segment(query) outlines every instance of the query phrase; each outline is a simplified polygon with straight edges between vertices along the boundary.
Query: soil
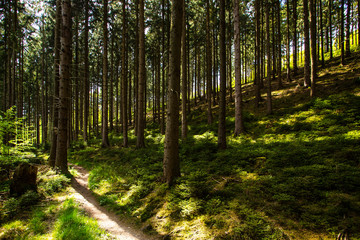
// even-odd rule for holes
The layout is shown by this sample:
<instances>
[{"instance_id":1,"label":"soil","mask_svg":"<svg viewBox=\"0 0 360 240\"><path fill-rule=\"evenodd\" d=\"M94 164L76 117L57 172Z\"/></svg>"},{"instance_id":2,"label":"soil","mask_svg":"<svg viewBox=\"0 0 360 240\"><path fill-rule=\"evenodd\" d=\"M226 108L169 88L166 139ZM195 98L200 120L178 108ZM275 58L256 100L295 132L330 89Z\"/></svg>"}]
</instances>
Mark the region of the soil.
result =
<instances>
[{"instance_id":1,"label":"soil","mask_svg":"<svg viewBox=\"0 0 360 240\"><path fill-rule=\"evenodd\" d=\"M72 179L72 186L75 191L73 197L88 214L92 218L96 219L100 227L107 231L110 235L116 239L125 240L139 240L160 239L155 236L151 236L147 235L140 230L135 228L134 226L128 223L121 220L121 217L109 211L100 205L99 203L88 187L88 180L89 172L81 166L71 165L78 173L78 175Z\"/></svg>"}]
</instances>

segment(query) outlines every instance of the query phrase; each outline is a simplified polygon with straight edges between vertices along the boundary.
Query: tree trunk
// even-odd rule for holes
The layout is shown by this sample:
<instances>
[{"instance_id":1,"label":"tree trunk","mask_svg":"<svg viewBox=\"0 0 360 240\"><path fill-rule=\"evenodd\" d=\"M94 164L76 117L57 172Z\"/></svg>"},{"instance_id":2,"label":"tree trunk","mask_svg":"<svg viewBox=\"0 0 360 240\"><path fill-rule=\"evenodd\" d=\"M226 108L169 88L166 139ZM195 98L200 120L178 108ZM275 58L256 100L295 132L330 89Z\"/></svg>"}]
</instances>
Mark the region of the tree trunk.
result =
<instances>
[{"instance_id":1,"label":"tree trunk","mask_svg":"<svg viewBox=\"0 0 360 240\"><path fill-rule=\"evenodd\" d=\"M329 36L330 41L329 42L330 58L331 60L333 57L333 49L332 38L333 40L332 35L333 37L332 30L332 1L329 1L329 32L330 38Z\"/></svg>"},{"instance_id":2,"label":"tree trunk","mask_svg":"<svg viewBox=\"0 0 360 240\"><path fill-rule=\"evenodd\" d=\"M108 136L108 75L108 31L107 27L108 15L108 0L103 0L104 5L103 20L103 66L102 87L102 147L108 147L110 146Z\"/></svg>"},{"instance_id":3,"label":"tree trunk","mask_svg":"<svg viewBox=\"0 0 360 240\"><path fill-rule=\"evenodd\" d=\"M88 140L88 129L89 109L89 90L90 92L89 85L89 48L88 44L89 38L89 9L88 0L85 0L85 20L84 41L84 91L84 111L83 132L83 138L86 143Z\"/></svg>"},{"instance_id":4,"label":"tree trunk","mask_svg":"<svg viewBox=\"0 0 360 240\"><path fill-rule=\"evenodd\" d=\"M282 42L281 25L282 20L281 17L281 0L276 0L277 4L277 20L278 38L278 77L278 89L280 89L283 87L282 80L282 76L281 72L282 68L282 47L281 40Z\"/></svg>"},{"instance_id":5,"label":"tree trunk","mask_svg":"<svg viewBox=\"0 0 360 240\"><path fill-rule=\"evenodd\" d=\"M347 13L346 30L346 57L349 57L350 55L350 33L351 19L350 17L351 13L350 8L351 10L351 0L348 0L347 3Z\"/></svg>"},{"instance_id":6,"label":"tree trunk","mask_svg":"<svg viewBox=\"0 0 360 240\"><path fill-rule=\"evenodd\" d=\"M298 59L297 61L298 50L297 45L298 45L297 36L298 32L297 31L297 22L298 18L297 11L297 0L293 0L293 28L294 32L293 39L293 64L294 76L298 75L297 74L298 68L297 63Z\"/></svg>"},{"instance_id":7,"label":"tree trunk","mask_svg":"<svg viewBox=\"0 0 360 240\"><path fill-rule=\"evenodd\" d=\"M71 0L62 0L62 23L61 40L60 63L60 71L59 94L59 119L58 126L59 124L58 134L55 166L63 173L68 173L67 160L67 151L68 143L67 145L68 135L68 120L70 116L70 85L71 79L70 72L71 60L72 56L71 51Z\"/></svg>"},{"instance_id":8,"label":"tree trunk","mask_svg":"<svg viewBox=\"0 0 360 240\"><path fill-rule=\"evenodd\" d=\"M240 29L239 4L239 0L234 0L234 4L233 8L234 12L234 34L235 56L235 126L234 135L237 136L243 133L244 133L243 115L242 102L242 96L241 75L240 42Z\"/></svg>"},{"instance_id":9,"label":"tree trunk","mask_svg":"<svg viewBox=\"0 0 360 240\"><path fill-rule=\"evenodd\" d=\"M341 54L341 64L344 65L345 65L345 57L344 40L345 42L344 35L344 4L345 0L341 0L341 7L340 12L341 10L340 31L340 38Z\"/></svg>"},{"instance_id":10,"label":"tree trunk","mask_svg":"<svg viewBox=\"0 0 360 240\"><path fill-rule=\"evenodd\" d=\"M270 4L269 0L267 0L265 4L266 4L266 35L267 59L267 80L268 84L267 91L267 115L272 114L272 107L271 88L271 62L270 39L270 14Z\"/></svg>"},{"instance_id":11,"label":"tree trunk","mask_svg":"<svg viewBox=\"0 0 360 240\"><path fill-rule=\"evenodd\" d=\"M207 0L206 5L206 60L207 63L206 66L207 75L206 73L207 85L207 87L206 91L207 95L207 103L208 107L207 116L207 121L209 125L212 124L213 120L212 113L212 66L212 48L211 44L210 27L210 0Z\"/></svg>"},{"instance_id":12,"label":"tree trunk","mask_svg":"<svg viewBox=\"0 0 360 240\"><path fill-rule=\"evenodd\" d=\"M304 58L304 87L306 87L310 86L310 46L309 27L309 15L308 0L303 0L304 20L304 53L305 57Z\"/></svg>"},{"instance_id":13,"label":"tree trunk","mask_svg":"<svg viewBox=\"0 0 360 240\"><path fill-rule=\"evenodd\" d=\"M255 36L256 34L255 51L255 79L254 83L255 89L255 107L257 108L259 107L260 97L260 67L261 69L260 62L260 0L255 0L255 21L256 31Z\"/></svg>"},{"instance_id":14,"label":"tree trunk","mask_svg":"<svg viewBox=\"0 0 360 240\"><path fill-rule=\"evenodd\" d=\"M287 66L287 82L289 82L291 81L290 72L290 6L289 1L291 0L287 0L286 4L287 10L287 54L286 58Z\"/></svg>"},{"instance_id":15,"label":"tree trunk","mask_svg":"<svg viewBox=\"0 0 360 240\"><path fill-rule=\"evenodd\" d=\"M184 1L183 5L182 28L182 53L181 51L182 57L181 55L182 63L182 88L181 93L182 99L181 103L182 105L181 110L182 108L182 123L181 138L186 140L188 131L187 126L187 108L186 110L187 102L187 61L186 34L186 5L185 0Z\"/></svg>"},{"instance_id":16,"label":"tree trunk","mask_svg":"<svg viewBox=\"0 0 360 240\"><path fill-rule=\"evenodd\" d=\"M128 147L128 124L127 103L128 105L127 98L128 84L126 67L127 59L127 53L126 46L127 32L126 34L127 28L126 7L126 0L123 0L122 3L123 25L123 29L122 36L123 34L122 47L122 96L122 100L121 104L122 108L122 113L123 125L122 123L123 129L123 145L124 147Z\"/></svg>"},{"instance_id":17,"label":"tree trunk","mask_svg":"<svg viewBox=\"0 0 360 240\"><path fill-rule=\"evenodd\" d=\"M138 112L137 143L137 148L141 148L145 147L144 136L145 121L144 114L144 100L146 81L145 57L145 39L144 16L144 0L139 0L139 5L140 9L139 16L139 67L138 100Z\"/></svg>"},{"instance_id":18,"label":"tree trunk","mask_svg":"<svg viewBox=\"0 0 360 240\"><path fill-rule=\"evenodd\" d=\"M321 46L321 57L322 55L321 60L322 58L321 62L323 68L325 66L324 51L324 42L323 25L323 6L322 6L323 4L321 0L319 1L320 11L320 30Z\"/></svg>"},{"instance_id":19,"label":"tree trunk","mask_svg":"<svg viewBox=\"0 0 360 240\"><path fill-rule=\"evenodd\" d=\"M172 0L172 13L170 39L170 52L169 79L168 94L167 117L164 152L163 168L164 178L168 185L172 185L176 177L180 177L180 167L178 143L179 135L179 103L180 81L180 75L181 43L183 10L184 0Z\"/></svg>"},{"instance_id":20,"label":"tree trunk","mask_svg":"<svg viewBox=\"0 0 360 240\"><path fill-rule=\"evenodd\" d=\"M309 0L310 16L311 21L310 26L310 30L311 36L310 40L311 48L311 89L310 96L315 98L316 94L316 90L315 86L317 75L317 66L316 37L316 6L314 2L316 0Z\"/></svg>"},{"instance_id":21,"label":"tree trunk","mask_svg":"<svg viewBox=\"0 0 360 240\"><path fill-rule=\"evenodd\" d=\"M220 0L220 40L219 38L220 44L220 88L219 117L218 140L218 147L221 149L226 149L226 51L225 40L226 42L225 31L226 27L225 22L225 0Z\"/></svg>"}]
</instances>

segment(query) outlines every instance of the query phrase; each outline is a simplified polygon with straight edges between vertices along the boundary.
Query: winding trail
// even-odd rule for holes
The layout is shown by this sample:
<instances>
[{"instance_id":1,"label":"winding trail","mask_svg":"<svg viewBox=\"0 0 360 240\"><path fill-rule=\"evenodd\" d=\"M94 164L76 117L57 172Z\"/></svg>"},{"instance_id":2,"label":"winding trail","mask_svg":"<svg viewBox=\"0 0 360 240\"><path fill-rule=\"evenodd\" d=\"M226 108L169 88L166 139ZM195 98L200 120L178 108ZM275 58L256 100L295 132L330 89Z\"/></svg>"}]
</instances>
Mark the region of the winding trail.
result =
<instances>
[{"instance_id":1,"label":"winding trail","mask_svg":"<svg viewBox=\"0 0 360 240\"><path fill-rule=\"evenodd\" d=\"M72 186L75 191L72 196L89 215L91 217L97 220L100 227L107 231L110 235L116 239L123 240L152 240L159 239L154 237L145 235L142 231L135 229L130 225L120 220L120 217L102 207L96 199L92 194L88 187L88 180L89 172L82 167L76 165L71 166L80 174L72 179Z\"/></svg>"}]
</instances>

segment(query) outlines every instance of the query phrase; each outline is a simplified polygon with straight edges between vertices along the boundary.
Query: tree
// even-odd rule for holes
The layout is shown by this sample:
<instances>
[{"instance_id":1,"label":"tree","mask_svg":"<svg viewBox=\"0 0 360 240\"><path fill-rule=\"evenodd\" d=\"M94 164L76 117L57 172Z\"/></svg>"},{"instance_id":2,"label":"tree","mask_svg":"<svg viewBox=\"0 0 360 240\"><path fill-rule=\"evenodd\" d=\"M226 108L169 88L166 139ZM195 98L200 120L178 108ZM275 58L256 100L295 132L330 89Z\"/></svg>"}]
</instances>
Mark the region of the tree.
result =
<instances>
[{"instance_id":1,"label":"tree","mask_svg":"<svg viewBox=\"0 0 360 240\"><path fill-rule=\"evenodd\" d=\"M234 0L233 12L234 16L234 34L235 56L235 126L234 135L237 136L242 133L244 133L243 113L242 98L241 74L241 70L240 49L240 29L239 4L239 0Z\"/></svg>"},{"instance_id":2,"label":"tree","mask_svg":"<svg viewBox=\"0 0 360 240\"><path fill-rule=\"evenodd\" d=\"M89 109L89 90L90 92L89 83L89 43L88 45L89 37L89 7L88 0L85 0L85 11L84 42L84 85L85 89L84 90L84 111L83 132L83 138L86 143L88 140L88 129Z\"/></svg>"},{"instance_id":3,"label":"tree","mask_svg":"<svg viewBox=\"0 0 360 240\"><path fill-rule=\"evenodd\" d=\"M219 116L218 139L218 147L221 149L226 149L226 61L225 30L226 29L225 22L225 0L220 0L220 56L220 95L219 112Z\"/></svg>"},{"instance_id":4,"label":"tree","mask_svg":"<svg viewBox=\"0 0 360 240\"><path fill-rule=\"evenodd\" d=\"M60 64L60 39L61 17L61 0L56 0L56 9L55 30L54 51L55 55L54 60L54 86L52 111L53 117L52 116L53 124L52 135L50 153L49 159L48 159L50 167L55 167L56 151L58 131L58 126L59 110L58 106L59 102L58 103L59 95L59 82L60 74L59 70Z\"/></svg>"},{"instance_id":5,"label":"tree","mask_svg":"<svg viewBox=\"0 0 360 240\"><path fill-rule=\"evenodd\" d=\"M256 37L255 46L255 78L254 82L255 90L255 107L259 108L260 97L261 99L260 92L260 70L261 66L260 65L260 42L261 38L260 33L260 0L255 0L255 39Z\"/></svg>"},{"instance_id":6,"label":"tree","mask_svg":"<svg viewBox=\"0 0 360 240\"><path fill-rule=\"evenodd\" d=\"M351 19L350 17L351 13L350 9L351 11L351 0L348 0L347 3L347 13L346 17L347 15L346 28L346 57L349 57L350 55L350 31Z\"/></svg>"},{"instance_id":7,"label":"tree","mask_svg":"<svg viewBox=\"0 0 360 240\"><path fill-rule=\"evenodd\" d=\"M137 145L136 143L137 148L141 148L145 147L144 136L145 121L144 114L144 98L146 81L145 56L145 39L144 16L144 0L139 0L139 67L138 88L137 111L138 116L137 121Z\"/></svg>"},{"instance_id":8,"label":"tree","mask_svg":"<svg viewBox=\"0 0 360 240\"><path fill-rule=\"evenodd\" d=\"M287 49L286 54L287 72L287 82L289 82L291 81L290 72L290 5L289 1L291 0L286 0L287 16Z\"/></svg>"},{"instance_id":9,"label":"tree","mask_svg":"<svg viewBox=\"0 0 360 240\"><path fill-rule=\"evenodd\" d=\"M108 45L108 31L107 27L108 17L108 0L103 0L103 34L103 66L102 87L102 147L108 147L110 146L108 136L108 75Z\"/></svg>"},{"instance_id":10,"label":"tree","mask_svg":"<svg viewBox=\"0 0 360 240\"><path fill-rule=\"evenodd\" d=\"M269 0L267 0L265 4L266 4L266 36L267 60L267 80L268 84L267 91L267 114L272 114L272 107L271 88L271 63L270 38L270 16L269 18L270 12L270 4Z\"/></svg>"},{"instance_id":11,"label":"tree","mask_svg":"<svg viewBox=\"0 0 360 240\"><path fill-rule=\"evenodd\" d=\"M181 89L182 96L182 103L181 101L182 107L182 128L181 135L182 139L186 139L187 135L187 116L186 112L187 112L186 106L187 102L187 66L186 37L186 5L185 0L184 0L183 9L183 13L182 20L183 18L182 25L182 58L181 56L182 62L182 91Z\"/></svg>"},{"instance_id":12,"label":"tree","mask_svg":"<svg viewBox=\"0 0 360 240\"><path fill-rule=\"evenodd\" d=\"M310 31L311 37L310 35L311 47L311 90L310 95L311 97L315 97L316 93L315 82L316 84L317 72L317 58L316 39L316 6L314 0L309 0L310 16L311 21L310 26Z\"/></svg>"},{"instance_id":13,"label":"tree","mask_svg":"<svg viewBox=\"0 0 360 240\"><path fill-rule=\"evenodd\" d=\"M345 39L344 36L344 4L345 0L339 0L341 1L341 5L340 14L341 14L340 18L340 39L341 57L341 64L344 65L345 65L345 54L344 43Z\"/></svg>"},{"instance_id":14,"label":"tree","mask_svg":"<svg viewBox=\"0 0 360 240\"><path fill-rule=\"evenodd\" d=\"M310 48L309 29L309 17L308 0L303 0L304 21L304 86L306 87L310 86Z\"/></svg>"},{"instance_id":15,"label":"tree","mask_svg":"<svg viewBox=\"0 0 360 240\"><path fill-rule=\"evenodd\" d=\"M212 124L213 120L212 111L212 63L212 49L211 51L212 46L211 41L210 20L210 0L207 0L206 5L206 64L206 73L207 85L206 83L207 89L206 88L207 98L207 103L208 107L207 114L207 120L209 125Z\"/></svg>"},{"instance_id":16,"label":"tree","mask_svg":"<svg viewBox=\"0 0 360 240\"><path fill-rule=\"evenodd\" d=\"M123 122L122 120L123 126L123 145L124 147L128 147L128 123L127 106L128 102L127 101L127 90L128 84L126 66L127 61L127 57L126 42L127 37L126 30L127 32L126 4L126 0L123 0L122 3L123 25L123 29L122 36L123 34L122 43L122 92L121 90L122 100L121 104L122 108L122 116Z\"/></svg>"},{"instance_id":17,"label":"tree","mask_svg":"<svg viewBox=\"0 0 360 240\"><path fill-rule=\"evenodd\" d=\"M298 43L297 38L298 31L297 30L297 21L298 17L297 12L297 0L293 0L293 31L294 29L293 38L293 66L294 74L296 77L298 69L297 62L298 49L297 47Z\"/></svg>"},{"instance_id":18,"label":"tree","mask_svg":"<svg viewBox=\"0 0 360 240\"><path fill-rule=\"evenodd\" d=\"M56 158L55 165L61 172L66 173L68 172L67 161L67 151L68 143L67 145L68 135L68 120L70 116L70 91L70 83L71 79L70 72L70 68L72 55L71 50L71 0L62 0L62 21L61 40L60 63L60 71L59 94L59 113L58 132L56 154Z\"/></svg>"},{"instance_id":19,"label":"tree","mask_svg":"<svg viewBox=\"0 0 360 240\"><path fill-rule=\"evenodd\" d=\"M180 165L178 144L179 134L179 103L180 81L180 69L181 43L183 10L184 0L172 0L171 17L170 47L169 77L168 93L167 116L164 150L163 170L165 182L169 185L173 184L175 178L180 177Z\"/></svg>"}]
</instances>

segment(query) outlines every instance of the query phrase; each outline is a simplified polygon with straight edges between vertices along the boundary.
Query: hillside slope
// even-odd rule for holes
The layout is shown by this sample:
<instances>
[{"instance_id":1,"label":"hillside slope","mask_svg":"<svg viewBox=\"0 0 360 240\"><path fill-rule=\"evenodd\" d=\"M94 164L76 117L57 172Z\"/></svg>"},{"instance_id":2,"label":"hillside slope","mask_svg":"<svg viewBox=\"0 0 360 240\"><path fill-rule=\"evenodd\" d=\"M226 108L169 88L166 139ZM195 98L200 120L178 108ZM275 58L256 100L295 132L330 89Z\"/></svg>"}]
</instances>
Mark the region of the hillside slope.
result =
<instances>
[{"instance_id":1,"label":"hillside slope","mask_svg":"<svg viewBox=\"0 0 360 240\"><path fill-rule=\"evenodd\" d=\"M245 86L245 126L248 133L237 138L233 138L234 114L233 103L228 106L227 121L228 149L224 151L217 151L217 121L209 126L206 122L206 104L198 104L189 114L189 138L180 144L181 171L182 175L174 187L168 188L161 180L164 136L160 134L156 124L149 123L146 132L147 149L135 149L135 135L130 131L130 148L121 148L121 138L111 133L110 138L113 147L109 149L97 148L100 144L95 139L88 148L79 142L72 144L71 162L84 166L90 170L89 185L101 203L110 209L131 219L140 224L147 231L153 231L173 239L333 239L340 233L347 234L354 239L360 239L360 144L360 71L359 54L354 54L346 66L340 66L338 58L328 63L326 68L319 70L318 88L318 98L310 99L308 90L297 85L303 80L301 74L292 82L284 84L284 88L273 92L274 115L266 116L263 109L253 109L252 86ZM218 107L214 107L215 114Z\"/></svg>"}]
</instances>

